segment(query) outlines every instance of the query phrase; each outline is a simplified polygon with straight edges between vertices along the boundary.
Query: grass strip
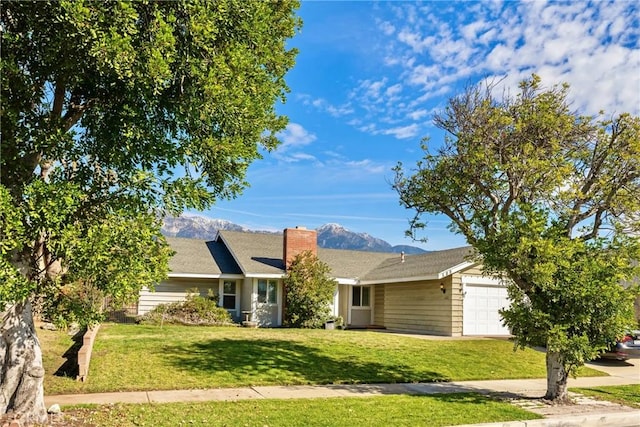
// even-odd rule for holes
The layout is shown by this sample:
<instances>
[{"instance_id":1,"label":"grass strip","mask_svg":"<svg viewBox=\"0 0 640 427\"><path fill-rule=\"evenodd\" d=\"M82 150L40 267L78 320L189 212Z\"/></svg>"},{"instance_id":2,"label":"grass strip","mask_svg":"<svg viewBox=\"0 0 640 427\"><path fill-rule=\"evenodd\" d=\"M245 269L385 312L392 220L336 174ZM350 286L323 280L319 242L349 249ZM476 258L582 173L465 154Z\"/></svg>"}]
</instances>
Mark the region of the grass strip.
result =
<instances>
[{"instance_id":1,"label":"grass strip","mask_svg":"<svg viewBox=\"0 0 640 427\"><path fill-rule=\"evenodd\" d=\"M635 384L631 385L611 386L606 386L583 388L571 388L570 391L601 400L604 400L621 404L629 407L640 408L640 384Z\"/></svg>"},{"instance_id":2,"label":"grass strip","mask_svg":"<svg viewBox=\"0 0 640 427\"><path fill-rule=\"evenodd\" d=\"M107 426L203 426L290 426L294 425L350 427L354 425L371 426L393 425L398 426L413 426L417 425L440 426L476 423L536 419L541 417L506 403L493 400L483 395L472 393L458 393L426 396L387 396L360 398L337 398L281 400L249 400L233 402L179 403L165 404L127 404L65 408L65 416L72 416L96 427Z\"/></svg>"}]
</instances>

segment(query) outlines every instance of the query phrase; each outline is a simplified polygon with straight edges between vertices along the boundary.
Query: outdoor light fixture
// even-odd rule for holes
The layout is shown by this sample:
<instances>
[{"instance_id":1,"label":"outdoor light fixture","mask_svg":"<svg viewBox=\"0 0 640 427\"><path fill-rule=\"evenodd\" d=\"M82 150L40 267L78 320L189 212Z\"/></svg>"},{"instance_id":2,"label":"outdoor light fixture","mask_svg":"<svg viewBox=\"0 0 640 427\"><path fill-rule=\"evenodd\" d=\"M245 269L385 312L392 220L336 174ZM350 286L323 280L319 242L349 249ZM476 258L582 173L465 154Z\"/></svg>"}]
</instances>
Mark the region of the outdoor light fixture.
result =
<instances>
[{"instance_id":1,"label":"outdoor light fixture","mask_svg":"<svg viewBox=\"0 0 640 427\"><path fill-rule=\"evenodd\" d=\"M444 284L442 282L440 285L440 289L443 294L447 293L446 292L446 289Z\"/></svg>"}]
</instances>

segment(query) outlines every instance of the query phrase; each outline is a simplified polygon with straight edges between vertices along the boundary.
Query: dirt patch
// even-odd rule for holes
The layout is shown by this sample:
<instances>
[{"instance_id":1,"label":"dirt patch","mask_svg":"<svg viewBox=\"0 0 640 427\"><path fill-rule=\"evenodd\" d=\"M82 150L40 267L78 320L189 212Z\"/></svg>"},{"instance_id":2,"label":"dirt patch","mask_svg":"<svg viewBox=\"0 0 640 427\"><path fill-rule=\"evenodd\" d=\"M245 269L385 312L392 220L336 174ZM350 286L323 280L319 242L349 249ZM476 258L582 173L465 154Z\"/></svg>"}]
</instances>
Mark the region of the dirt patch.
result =
<instances>
[{"instance_id":1,"label":"dirt patch","mask_svg":"<svg viewBox=\"0 0 640 427\"><path fill-rule=\"evenodd\" d=\"M560 405L541 398L533 398L521 397L515 398L511 397L497 396L499 398L509 401L510 403L528 411L544 416L546 418L556 418L566 416L571 416L595 414L617 413L625 411L634 411L638 409L607 401L594 399L577 393L569 392L569 395L574 404L568 404Z\"/></svg>"},{"instance_id":2,"label":"dirt patch","mask_svg":"<svg viewBox=\"0 0 640 427\"><path fill-rule=\"evenodd\" d=\"M84 409L78 409L71 411L66 411L63 413L49 416L49 421L45 424L37 425L37 427L96 427L96 425L85 420L90 419L92 410Z\"/></svg>"}]
</instances>

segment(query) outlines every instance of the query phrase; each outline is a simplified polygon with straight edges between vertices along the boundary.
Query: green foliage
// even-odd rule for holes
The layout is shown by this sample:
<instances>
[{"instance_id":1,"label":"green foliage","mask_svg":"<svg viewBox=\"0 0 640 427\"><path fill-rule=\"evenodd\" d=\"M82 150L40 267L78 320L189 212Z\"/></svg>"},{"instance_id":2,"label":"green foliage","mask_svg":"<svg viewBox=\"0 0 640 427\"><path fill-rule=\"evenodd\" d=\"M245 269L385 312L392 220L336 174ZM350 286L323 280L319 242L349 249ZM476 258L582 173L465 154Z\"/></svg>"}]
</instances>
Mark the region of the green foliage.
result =
<instances>
[{"instance_id":1,"label":"green foliage","mask_svg":"<svg viewBox=\"0 0 640 427\"><path fill-rule=\"evenodd\" d=\"M55 292L51 292L51 296L41 296L39 311L40 311L43 318L53 323L58 327L62 329L67 329L70 325L75 323L82 327L93 325L98 323L103 320L103 306L105 299L104 292L95 286L85 283L73 283L62 287Z\"/></svg>"},{"instance_id":2,"label":"green foliage","mask_svg":"<svg viewBox=\"0 0 640 427\"><path fill-rule=\"evenodd\" d=\"M246 185L244 178L248 165L278 144L275 134L286 127L287 118L276 114L274 104L283 101L288 90L283 76L293 66L296 51L284 46L300 27L295 1L269 2L244 0L145 2L104 2L67 0L34 2L6 1L0 11L2 54L0 61L2 142L0 160L0 219L3 235L0 244L0 306L28 299L36 300L52 319L68 318L91 324L99 318L99 308L93 297L83 305L81 295L104 295L119 303L132 300L143 286L151 287L165 277L171 253L159 230L163 216L190 208L203 209L221 198L235 197Z\"/></svg>"},{"instance_id":3,"label":"green foliage","mask_svg":"<svg viewBox=\"0 0 640 427\"><path fill-rule=\"evenodd\" d=\"M206 297L202 296L198 293L198 289L192 289L188 292L185 301L159 305L140 318L140 323L147 324L160 324L164 323L169 324L193 325L208 326L226 326L234 324L227 310L217 305L217 299L210 289Z\"/></svg>"},{"instance_id":4,"label":"green foliage","mask_svg":"<svg viewBox=\"0 0 640 427\"><path fill-rule=\"evenodd\" d=\"M15 298L21 300L25 299L32 293L35 288L35 283L27 279L22 273L25 267L15 262L18 257L17 252L19 251L24 240L24 230L19 209L13 204L8 190L2 185L0 185L0 229L2 233L0 240L0 284L0 312L4 309L7 302Z\"/></svg>"},{"instance_id":5,"label":"green foliage","mask_svg":"<svg viewBox=\"0 0 640 427\"><path fill-rule=\"evenodd\" d=\"M321 328L330 317L331 313L330 305L333 300L333 295L337 286L337 282L329 277L330 268L309 251L304 251L293 259L284 279L284 283L286 295L286 313L285 324L290 327L311 328Z\"/></svg>"},{"instance_id":6,"label":"green foliage","mask_svg":"<svg viewBox=\"0 0 640 427\"><path fill-rule=\"evenodd\" d=\"M339 329L343 329L345 326L344 318L341 316L331 316L330 320L333 320L335 324L335 327Z\"/></svg>"},{"instance_id":7,"label":"green foliage","mask_svg":"<svg viewBox=\"0 0 640 427\"><path fill-rule=\"evenodd\" d=\"M539 242L545 238L541 236L533 247L550 247L544 254L538 252L539 263L536 269L532 268L534 277L529 283L527 292L514 285L510 286L509 293L512 305L501 312L507 324L511 326L520 346L547 346L548 350L563 353L565 365L571 370L594 358L608 347L622 331L629 327L633 314L633 294L620 285L623 278L628 276L631 267L624 253L608 247L615 242L606 242L601 239L590 242L559 237L553 242ZM632 248L632 243L628 243L627 248Z\"/></svg>"},{"instance_id":8,"label":"green foliage","mask_svg":"<svg viewBox=\"0 0 640 427\"><path fill-rule=\"evenodd\" d=\"M640 259L640 198L640 119L626 114L607 120L578 116L569 109L567 85L543 88L536 75L523 82L516 97L497 99L492 96L491 85L474 87L450 101L444 112L435 118L435 124L446 132L445 145L434 151L424 142L425 155L412 175L406 177L401 164L397 165L394 185L404 206L418 212L411 224L410 235L425 227L421 215L429 213L445 214L451 221L451 229L464 235L477 252L487 272L510 280L509 295L513 305L501 313L520 346L545 345L550 353L558 353L564 369L569 372L595 356L631 324L634 287L624 290L620 283L631 281L640 274L636 260Z\"/></svg>"}]
</instances>

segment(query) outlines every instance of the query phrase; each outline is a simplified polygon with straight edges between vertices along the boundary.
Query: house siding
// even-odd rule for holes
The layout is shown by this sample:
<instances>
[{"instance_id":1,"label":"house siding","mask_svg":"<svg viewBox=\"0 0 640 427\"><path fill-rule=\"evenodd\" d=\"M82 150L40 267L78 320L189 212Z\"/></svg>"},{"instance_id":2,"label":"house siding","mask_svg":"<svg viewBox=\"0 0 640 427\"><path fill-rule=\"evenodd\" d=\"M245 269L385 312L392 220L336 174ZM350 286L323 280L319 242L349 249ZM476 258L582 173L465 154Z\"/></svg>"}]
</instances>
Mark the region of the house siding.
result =
<instances>
[{"instance_id":1,"label":"house siding","mask_svg":"<svg viewBox=\"0 0 640 427\"><path fill-rule=\"evenodd\" d=\"M411 332L425 333L439 335L452 335L451 296L451 281L428 281L424 282L391 284L385 285L384 298L384 326L388 329ZM440 290L440 283L444 283L447 288L447 293L443 294Z\"/></svg>"},{"instance_id":2,"label":"house siding","mask_svg":"<svg viewBox=\"0 0 640 427\"><path fill-rule=\"evenodd\" d=\"M374 306L374 324L380 326L384 325L385 301L385 285L381 284L373 287L375 293Z\"/></svg>"},{"instance_id":3,"label":"house siding","mask_svg":"<svg viewBox=\"0 0 640 427\"><path fill-rule=\"evenodd\" d=\"M481 264L477 264L475 265L470 267L460 272L456 273L456 275L462 275L469 276L467 275L483 276L483 268Z\"/></svg>"},{"instance_id":4,"label":"house siding","mask_svg":"<svg viewBox=\"0 0 640 427\"><path fill-rule=\"evenodd\" d=\"M240 315L240 320L243 321L247 318L247 313L242 312L252 312L253 310L252 298L253 298L253 278L244 278L241 283L241 292ZM248 313L249 320L252 320L252 315Z\"/></svg>"},{"instance_id":5,"label":"house siding","mask_svg":"<svg viewBox=\"0 0 640 427\"><path fill-rule=\"evenodd\" d=\"M346 324L348 317L348 304L349 292L350 288L349 286L340 284L338 286L339 300L338 311L339 315L343 318Z\"/></svg>"},{"instance_id":6,"label":"house siding","mask_svg":"<svg viewBox=\"0 0 640 427\"><path fill-rule=\"evenodd\" d=\"M138 304L137 315L144 315L160 304L166 304L185 300L188 292L194 288L197 288L200 295L206 296L210 288L216 294L218 294L219 286L219 279L180 279L176 278L170 280L161 282L155 286L155 290L151 291L146 288L141 291Z\"/></svg>"}]
</instances>

